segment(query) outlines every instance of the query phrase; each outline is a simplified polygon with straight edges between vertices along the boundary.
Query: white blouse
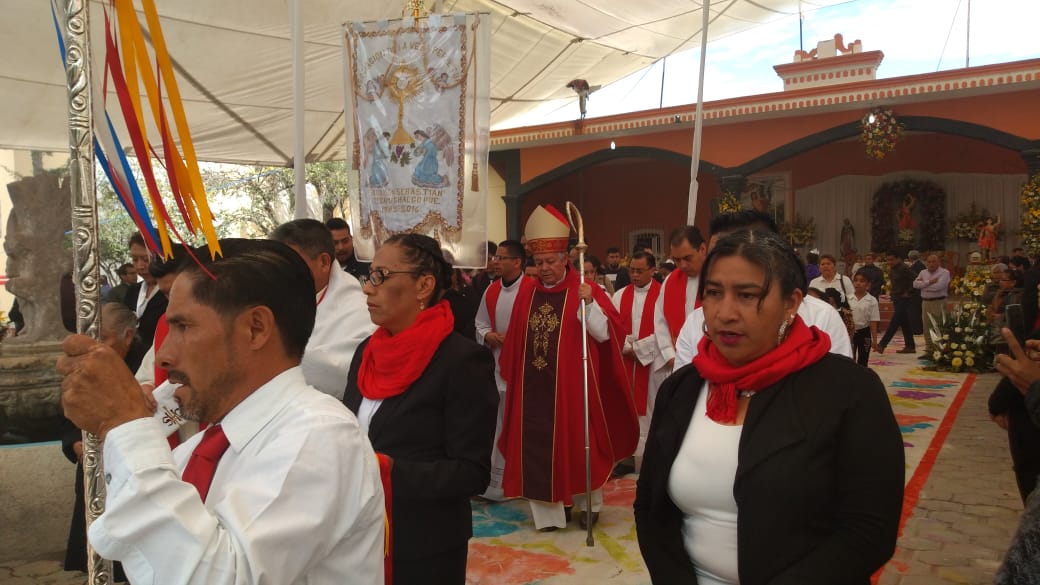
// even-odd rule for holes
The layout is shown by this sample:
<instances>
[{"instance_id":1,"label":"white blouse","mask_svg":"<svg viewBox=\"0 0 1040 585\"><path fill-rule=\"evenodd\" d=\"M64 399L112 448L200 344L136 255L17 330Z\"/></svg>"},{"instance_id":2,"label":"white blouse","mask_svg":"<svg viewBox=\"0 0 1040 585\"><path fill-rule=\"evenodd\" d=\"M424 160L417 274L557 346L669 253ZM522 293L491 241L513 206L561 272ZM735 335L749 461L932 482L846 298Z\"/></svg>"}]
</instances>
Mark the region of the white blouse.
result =
<instances>
[{"instance_id":1,"label":"white blouse","mask_svg":"<svg viewBox=\"0 0 1040 585\"><path fill-rule=\"evenodd\" d=\"M703 585L738 585L737 523L738 511L733 491L742 425L729 426L718 424L706 416L708 388L706 382L700 393L691 422L670 473L668 488L671 499L684 514L683 533L685 547L695 567L699 583Z\"/></svg>"}]
</instances>

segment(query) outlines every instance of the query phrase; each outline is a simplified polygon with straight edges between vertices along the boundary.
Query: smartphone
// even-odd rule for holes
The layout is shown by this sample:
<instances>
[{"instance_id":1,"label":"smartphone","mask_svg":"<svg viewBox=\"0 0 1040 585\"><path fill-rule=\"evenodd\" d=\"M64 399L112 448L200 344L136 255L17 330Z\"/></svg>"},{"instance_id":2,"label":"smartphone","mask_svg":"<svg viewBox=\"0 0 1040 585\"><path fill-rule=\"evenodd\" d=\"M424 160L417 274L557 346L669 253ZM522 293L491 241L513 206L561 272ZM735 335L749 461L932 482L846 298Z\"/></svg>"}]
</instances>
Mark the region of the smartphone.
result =
<instances>
[{"instance_id":1,"label":"smartphone","mask_svg":"<svg viewBox=\"0 0 1040 585\"><path fill-rule=\"evenodd\" d=\"M1026 331L1022 306L1021 304L1007 304L1005 310L1006 326L1011 330L1018 342L1024 346L1026 338Z\"/></svg>"}]
</instances>

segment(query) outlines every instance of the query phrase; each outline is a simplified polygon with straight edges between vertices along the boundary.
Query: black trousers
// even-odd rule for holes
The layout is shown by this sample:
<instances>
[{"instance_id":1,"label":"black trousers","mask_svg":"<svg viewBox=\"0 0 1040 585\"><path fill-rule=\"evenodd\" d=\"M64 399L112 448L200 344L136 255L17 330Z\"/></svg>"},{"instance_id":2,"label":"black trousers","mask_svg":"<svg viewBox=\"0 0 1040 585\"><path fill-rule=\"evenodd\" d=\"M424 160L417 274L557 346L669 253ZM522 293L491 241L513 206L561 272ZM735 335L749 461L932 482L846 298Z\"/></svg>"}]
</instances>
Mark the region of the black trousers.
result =
<instances>
[{"instance_id":1,"label":"black trousers","mask_svg":"<svg viewBox=\"0 0 1040 585\"><path fill-rule=\"evenodd\" d=\"M901 328L905 343L907 348L915 349L915 344L913 335L915 331L912 322L913 298L893 298L894 312L887 329L878 345L883 348L887 346L897 330ZM920 322L920 316L917 321Z\"/></svg>"},{"instance_id":2,"label":"black trousers","mask_svg":"<svg viewBox=\"0 0 1040 585\"><path fill-rule=\"evenodd\" d=\"M405 560L393 557L392 579L393 585L465 585L468 548L468 542L467 545L441 552L434 556L421 559L413 559Z\"/></svg>"},{"instance_id":3,"label":"black trousers","mask_svg":"<svg viewBox=\"0 0 1040 585\"><path fill-rule=\"evenodd\" d=\"M867 367L871 346L871 337L869 326L865 328L855 330L852 341L852 346L855 359L859 365Z\"/></svg>"}]
</instances>

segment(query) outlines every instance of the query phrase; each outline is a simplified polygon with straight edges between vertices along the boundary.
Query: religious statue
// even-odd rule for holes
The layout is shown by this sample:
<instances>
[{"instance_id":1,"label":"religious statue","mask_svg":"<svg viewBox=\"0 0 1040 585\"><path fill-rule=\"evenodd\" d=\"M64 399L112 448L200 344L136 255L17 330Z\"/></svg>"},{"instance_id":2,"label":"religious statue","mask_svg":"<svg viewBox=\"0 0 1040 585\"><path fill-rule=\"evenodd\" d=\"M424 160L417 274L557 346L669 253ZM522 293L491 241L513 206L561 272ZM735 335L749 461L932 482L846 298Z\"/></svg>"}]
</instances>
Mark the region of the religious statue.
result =
<instances>
[{"instance_id":1,"label":"religious statue","mask_svg":"<svg viewBox=\"0 0 1040 585\"><path fill-rule=\"evenodd\" d=\"M840 254L842 258L847 258L855 255L857 251L856 244L856 237L855 230L851 223L849 218L845 218L840 233Z\"/></svg>"},{"instance_id":2,"label":"religious statue","mask_svg":"<svg viewBox=\"0 0 1040 585\"><path fill-rule=\"evenodd\" d=\"M980 226L978 236L978 244L985 261L989 261L996 257L997 249L997 234L1000 224L999 215L994 222L994 218L987 218L984 224Z\"/></svg>"},{"instance_id":3,"label":"religious statue","mask_svg":"<svg viewBox=\"0 0 1040 585\"><path fill-rule=\"evenodd\" d=\"M25 318L25 327L20 335L4 342L22 344L63 339L68 333L63 324L59 292L63 275L71 270L72 255L65 245L64 234L71 229L71 198L68 176L49 172L10 183L7 187L12 201L4 245L7 256L7 290L19 299L19 307Z\"/></svg>"}]
</instances>

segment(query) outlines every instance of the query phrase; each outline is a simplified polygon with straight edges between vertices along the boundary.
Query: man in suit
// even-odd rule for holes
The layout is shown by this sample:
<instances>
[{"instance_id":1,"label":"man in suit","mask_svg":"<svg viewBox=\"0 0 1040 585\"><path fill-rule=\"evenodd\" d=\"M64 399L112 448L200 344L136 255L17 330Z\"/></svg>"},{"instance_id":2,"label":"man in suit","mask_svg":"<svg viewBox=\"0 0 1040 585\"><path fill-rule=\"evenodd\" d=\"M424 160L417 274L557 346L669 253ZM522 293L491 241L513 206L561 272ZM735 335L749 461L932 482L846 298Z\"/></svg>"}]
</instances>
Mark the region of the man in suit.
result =
<instances>
[{"instance_id":1,"label":"man in suit","mask_svg":"<svg viewBox=\"0 0 1040 585\"><path fill-rule=\"evenodd\" d=\"M160 316L165 313L167 305L167 297L161 293L157 280L149 271L149 267L152 257L139 231L131 236L128 243L133 265L140 279L137 283L127 288L124 304L134 312L138 319L138 334L144 346L149 347L153 344L155 332Z\"/></svg>"},{"instance_id":2,"label":"man in suit","mask_svg":"<svg viewBox=\"0 0 1040 585\"><path fill-rule=\"evenodd\" d=\"M137 283L137 273L132 263L125 263L117 268L117 274L120 279L120 283L116 286L110 289L108 293L104 297L106 302L113 302L124 303L128 288Z\"/></svg>"}]
</instances>

